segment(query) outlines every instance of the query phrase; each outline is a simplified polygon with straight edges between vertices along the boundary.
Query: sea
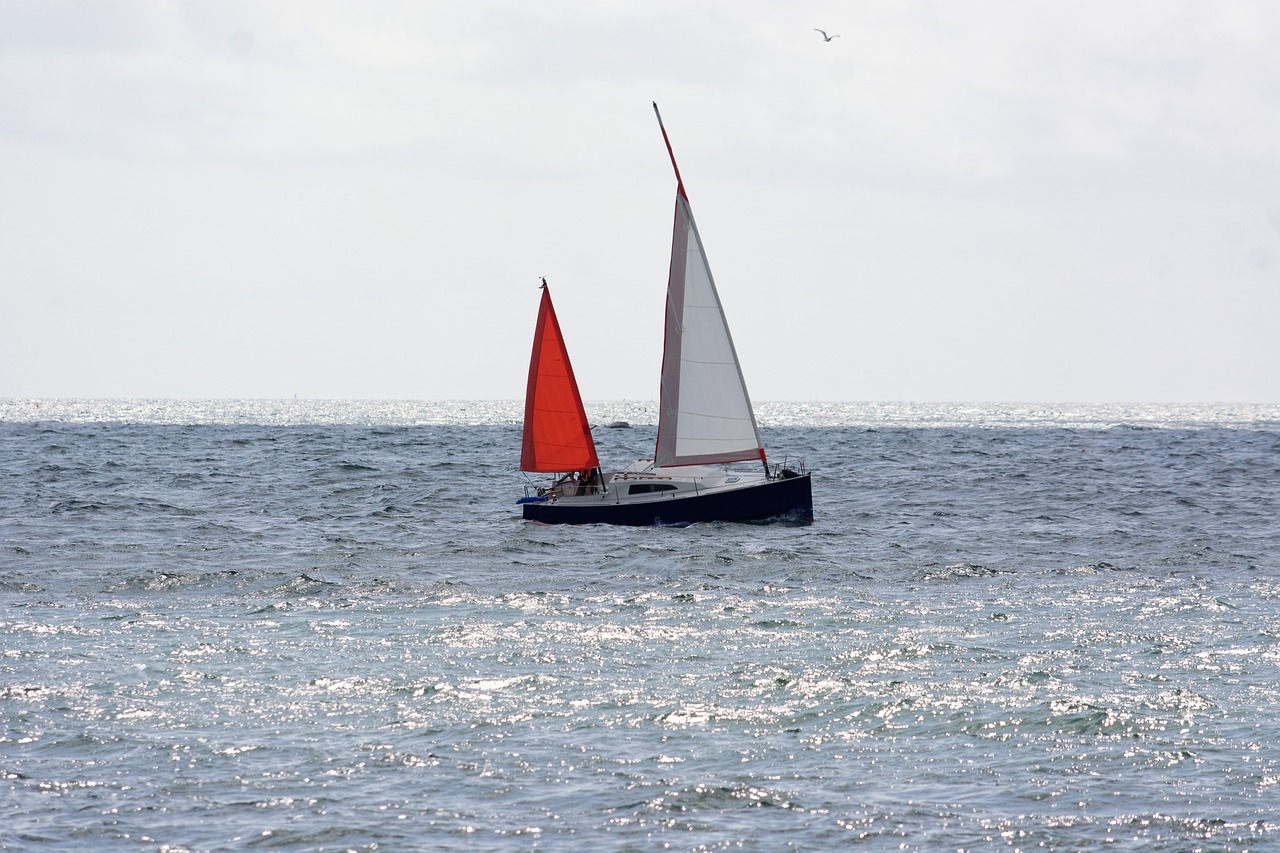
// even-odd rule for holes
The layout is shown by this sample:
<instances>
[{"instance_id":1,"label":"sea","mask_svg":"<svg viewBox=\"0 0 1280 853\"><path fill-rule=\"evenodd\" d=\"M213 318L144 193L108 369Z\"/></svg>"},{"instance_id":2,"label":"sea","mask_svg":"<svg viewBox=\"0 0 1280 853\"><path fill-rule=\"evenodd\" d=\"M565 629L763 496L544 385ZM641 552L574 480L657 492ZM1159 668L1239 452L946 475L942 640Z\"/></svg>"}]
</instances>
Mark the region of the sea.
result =
<instances>
[{"instance_id":1,"label":"sea","mask_svg":"<svg viewBox=\"0 0 1280 853\"><path fill-rule=\"evenodd\" d=\"M42 851L285 851L1280 850L1280 406L767 403L756 410L771 458L813 471L814 523L702 524L679 528L556 527L523 522L516 501L541 479L519 473L521 403L513 402L0 399L0 849ZM605 466L652 454L656 408L651 402L588 403Z\"/></svg>"}]
</instances>

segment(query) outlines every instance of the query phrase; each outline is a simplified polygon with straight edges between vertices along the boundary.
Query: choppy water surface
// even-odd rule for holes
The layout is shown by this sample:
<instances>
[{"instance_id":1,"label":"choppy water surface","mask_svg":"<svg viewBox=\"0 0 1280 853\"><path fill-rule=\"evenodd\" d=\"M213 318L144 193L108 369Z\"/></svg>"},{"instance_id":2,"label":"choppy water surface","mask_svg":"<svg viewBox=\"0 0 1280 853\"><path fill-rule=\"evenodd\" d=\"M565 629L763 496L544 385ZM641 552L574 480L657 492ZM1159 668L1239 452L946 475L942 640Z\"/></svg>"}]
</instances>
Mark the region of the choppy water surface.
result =
<instances>
[{"instance_id":1,"label":"choppy water surface","mask_svg":"<svg viewBox=\"0 0 1280 853\"><path fill-rule=\"evenodd\" d=\"M816 472L814 525L700 525L682 529L556 528L522 523L513 501L523 492L516 404L0 401L0 846L10 849L563 850L808 850L857 843L872 849L1280 849L1280 412L1275 408L762 405L761 417L773 455L800 455ZM635 422L633 430L596 430L603 460L622 464L652 449L651 406L598 403L592 417Z\"/></svg>"}]
</instances>

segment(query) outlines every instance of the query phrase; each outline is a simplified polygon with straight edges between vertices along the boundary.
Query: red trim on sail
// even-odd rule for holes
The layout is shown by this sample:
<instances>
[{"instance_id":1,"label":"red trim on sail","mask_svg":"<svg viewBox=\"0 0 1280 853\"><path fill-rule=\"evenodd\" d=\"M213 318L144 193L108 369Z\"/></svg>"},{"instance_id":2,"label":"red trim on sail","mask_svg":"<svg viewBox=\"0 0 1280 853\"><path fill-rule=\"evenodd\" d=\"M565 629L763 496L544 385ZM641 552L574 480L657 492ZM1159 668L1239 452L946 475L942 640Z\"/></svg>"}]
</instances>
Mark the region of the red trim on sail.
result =
<instances>
[{"instance_id":1,"label":"red trim on sail","mask_svg":"<svg viewBox=\"0 0 1280 853\"><path fill-rule=\"evenodd\" d=\"M575 378L548 289L544 285L535 333L527 385L521 466L523 471L549 473L564 472L599 467L599 461Z\"/></svg>"},{"instance_id":2,"label":"red trim on sail","mask_svg":"<svg viewBox=\"0 0 1280 853\"><path fill-rule=\"evenodd\" d=\"M681 346L682 342L679 326L684 301L685 255L687 251L688 231L678 197L675 206L671 257L665 307L663 356L659 394L659 419L654 458L659 466L670 465L675 457L675 442L679 417L679 391Z\"/></svg>"}]
</instances>

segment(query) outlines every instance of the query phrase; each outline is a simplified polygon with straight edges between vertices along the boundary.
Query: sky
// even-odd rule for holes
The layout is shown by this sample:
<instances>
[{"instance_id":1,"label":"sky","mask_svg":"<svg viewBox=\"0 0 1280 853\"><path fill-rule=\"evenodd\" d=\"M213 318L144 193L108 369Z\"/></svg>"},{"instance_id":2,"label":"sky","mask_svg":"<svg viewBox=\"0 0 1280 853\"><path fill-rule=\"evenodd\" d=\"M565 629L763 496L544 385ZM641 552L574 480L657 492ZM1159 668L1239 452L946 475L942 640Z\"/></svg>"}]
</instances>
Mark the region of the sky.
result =
<instances>
[{"instance_id":1,"label":"sky","mask_svg":"<svg viewBox=\"0 0 1280 853\"><path fill-rule=\"evenodd\" d=\"M675 181L650 102L660 105L752 395L756 400L1280 403L1280 28L1280 5L1268 0L795 0L653 0L607 3L590 0L167 2L0 1L0 397L521 399L543 277L547 277L584 398L656 400Z\"/></svg>"}]
</instances>

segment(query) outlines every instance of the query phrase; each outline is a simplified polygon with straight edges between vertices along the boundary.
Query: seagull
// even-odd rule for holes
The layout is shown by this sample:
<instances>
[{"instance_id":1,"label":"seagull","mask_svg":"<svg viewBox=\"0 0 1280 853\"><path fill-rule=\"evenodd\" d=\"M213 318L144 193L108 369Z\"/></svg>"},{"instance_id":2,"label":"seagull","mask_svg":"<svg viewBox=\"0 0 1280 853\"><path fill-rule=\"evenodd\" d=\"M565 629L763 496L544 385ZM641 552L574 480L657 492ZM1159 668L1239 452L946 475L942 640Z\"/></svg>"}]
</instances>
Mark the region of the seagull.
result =
<instances>
[{"instance_id":1,"label":"seagull","mask_svg":"<svg viewBox=\"0 0 1280 853\"><path fill-rule=\"evenodd\" d=\"M815 28L815 31L819 32L823 37L825 42L829 42L833 39L841 36L839 34L833 35L829 35L823 30Z\"/></svg>"}]
</instances>

